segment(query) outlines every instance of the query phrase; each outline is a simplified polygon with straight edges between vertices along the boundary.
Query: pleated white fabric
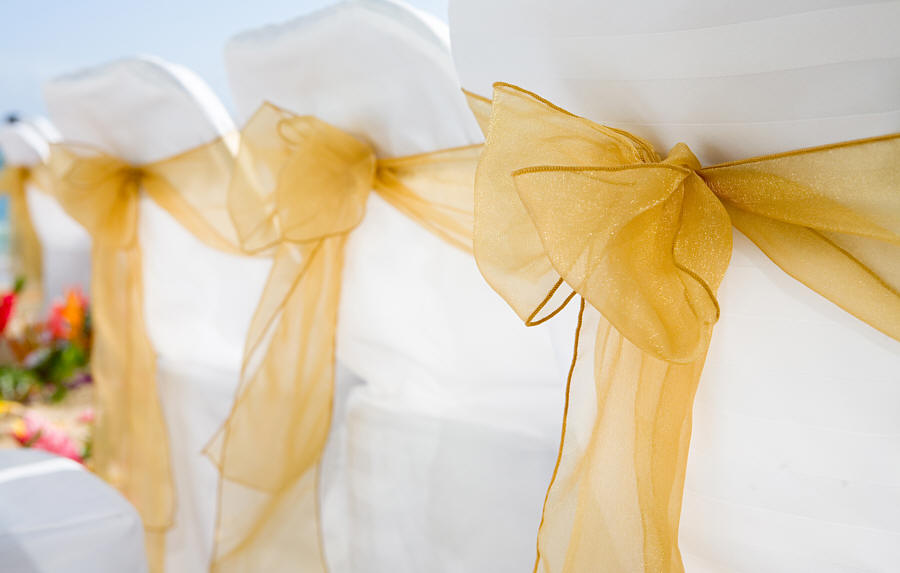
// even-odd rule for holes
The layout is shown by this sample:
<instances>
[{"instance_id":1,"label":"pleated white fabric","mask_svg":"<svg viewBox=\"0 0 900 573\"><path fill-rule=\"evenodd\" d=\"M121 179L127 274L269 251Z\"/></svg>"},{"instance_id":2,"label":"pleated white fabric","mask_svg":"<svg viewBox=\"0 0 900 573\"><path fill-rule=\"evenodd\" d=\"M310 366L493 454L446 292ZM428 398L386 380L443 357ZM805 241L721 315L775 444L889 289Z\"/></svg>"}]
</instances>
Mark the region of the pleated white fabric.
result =
<instances>
[{"instance_id":1,"label":"pleated white fabric","mask_svg":"<svg viewBox=\"0 0 900 573\"><path fill-rule=\"evenodd\" d=\"M900 561L900 421L900 345L834 306L785 274L736 230L733 260L718 294L722 310L697 396L680 537L688 573L781 572L895 572ZM524 5L516 0L451 0L450 19L455 62L464 88L489 96L494 81L514 83L539 94L570 111L647 138L664 154L677 141L685 141L705 164L900 131L900 1L864 2L853 0L716 0L628 2L564 0ZM559 348L571 349L574 315L552 322Z\"/></svg>"},{"instance_id":2,"label":"pleated white fabric","mask_svg":"<svg viewBox=\"0 0 900 573\"><path fill-rule=\"evenodd\" d=\"M176 489L176 523L167 538L167 570L191 572L207 570L211 553L218 473L201 451L229 413L238 379L245 334L270 266L270 260L228 255L205 246L146 196L140 202L139 239L142 248L146 323L149 338L157 354L158 387L170 436L169 442ZM208 142L235 129L228 114L203 81L186 69L153 58L127 59L55 80L44 87L49 113L66 140L91 144L136 165L162 159Z\"/></svg>"},{"instance_id":3,"label":"pleated white fabric","mask_svg":"<svg viewBox=\"0 0 900 573\"><path fill-rule=\"evenodd\" d=\"M446 244L372 194L363 223L351 233L347 251L337 342L338 360L351 374L340 378L338 404L324 470L324 517L327 557L333 572L377 572L516 572L530 569L542 499L553 468L562 412L564 367L557 364L546 332L526 329L483 281L472 257ZM346 2L289 23L241 34L226 46L226 63L239 115L247 118L265 99L301 115L314 115L372 143L379 156L393 157L465 145L481 139L453 73L444 26L398 4L380 1Z\"/></svg>"},{"instance_id":4,"label":"pleated white fabric","mask_svg":"<svg viewBox=\"0 0 900 573\"><path fill-rule=\"evenodd\" d=\"M90 279L90 237L84 229L64 211L57 201L45 190L38 189L32 184L26 184L26 199L36 233L41 244L42 260L43 309L62 297L67 289L77 287L88 294ZM59 138L58 133L47 119L40 117L0 127L0 149L8 165L34 166L44 162L49 151L49 144Z\"/></svg>"},{"instance_id":5,"label":"pleated white fabric","mask_svg":"<svg viewBox=\"0 0 900 573\"><path fill-rule=\"evenodd\" d=\"M140 518L132 506L113 489L72 460L61 458L36 450L7 450L0 453L0 571L19 573L145 573L147 569Z\"/></svg>"}]
</instances>

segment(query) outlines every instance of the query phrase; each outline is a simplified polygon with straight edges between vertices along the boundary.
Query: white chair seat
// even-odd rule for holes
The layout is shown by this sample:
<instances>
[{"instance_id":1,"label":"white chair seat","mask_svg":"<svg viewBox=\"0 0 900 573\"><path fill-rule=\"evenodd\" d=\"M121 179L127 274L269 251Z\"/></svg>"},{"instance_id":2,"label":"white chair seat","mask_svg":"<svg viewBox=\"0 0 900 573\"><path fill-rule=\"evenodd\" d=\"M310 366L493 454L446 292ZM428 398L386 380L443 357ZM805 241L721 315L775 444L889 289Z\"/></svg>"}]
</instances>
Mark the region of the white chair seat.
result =
<instances>
[{"instance_id":1,"label":"white chair seat","mask_svg":"<svg viewBox=\"0 0 900 573\"><path fill-rule=\"evenodd\" d=\"M143 529L140 518L134 508L113 489L76 462L40 451L23 449L0 451L0 570L12 573L139 573L147 571Z\"/></svg>"}]
</instances>

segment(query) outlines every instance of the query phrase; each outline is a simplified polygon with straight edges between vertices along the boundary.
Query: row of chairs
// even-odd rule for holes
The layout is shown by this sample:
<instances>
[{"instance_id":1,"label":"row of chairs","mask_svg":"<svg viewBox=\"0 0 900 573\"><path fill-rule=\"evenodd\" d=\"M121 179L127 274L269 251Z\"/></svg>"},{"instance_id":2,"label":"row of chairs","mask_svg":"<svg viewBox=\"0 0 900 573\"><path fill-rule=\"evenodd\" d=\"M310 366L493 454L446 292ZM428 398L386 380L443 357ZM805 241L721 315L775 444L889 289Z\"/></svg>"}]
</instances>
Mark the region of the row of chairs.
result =
<instances>
[{"instance_id":1,"label":"row of chairs","mask_svg":"<svg viewBox=\"0 0 900 573\"><path fill-rule=\"evenodd\" d=\"M896 88L897 42L886 34L900 2L860 7L848 0L823 8L773 2L681 11L659 0L652 9L566 1L523 8L518 0L457 0L450 5L455 70L443 25L403 5L369 0L344 3L287 24L240 34L224 50L236 120L197 76L183 68L151 57L123 60L53 80L44 87L49 116L63 140L90 143L138 165L167 157L234 131L265 101L327 121L370 142L381 156L407 155L475 143L482 138L458 85L486 95L493 80L513 81L583 115L647 136L660 149L686 138L705 163L896 131L900 120ZM439 241L373 194L364 221L348 241L338 333L338 397L322 482L326 551L333 571L529 571L543 497L556 458L575 313L570 311L544 328L525 329L481 277L472 258ZM722 315L698 393L681 531L682 551L689 571L887 571L900 560L900 527L886 509L898 501L896 401L897 344L814 295L778 269L737 232L733 262L720 291ZM169 533L167 565L174 571L204 571L211 552L217 473L201 451L230 410L249 321L272 263L266 258L228 256L205 247L147 197L139 206L147 328L158 357L158 382L169 429L179 504L175 528ZM44 249L89 249L86 236L36 189L28 194L41 238L66 235ZM830 50L826 32L849 22L877 30L852 50ZM68 283L85 280L85 265L64 254L47 256L47 276L59 272ZM12 130L25 142L26 125L3 133L0 144L14 162ZM37 139L21 161L38 161L46 144ZM866 98L836 87L864 81ZM608 30L594 31L597 22L610 22Z\"/></svg>"},{"instance_id":2,"label":"row of chairs","mask_svg":"<svg viewBox=\"0 0 900 573\"><path fill-rule=\"evenodd\" d=\"M378 561L386 547L398 552L389 560L407 571L430 570L437 527L452 539L470 537L473 522L495 533L500 546L463 544L451 559L497 570L528 567L545 487L555 460L564 380L545 332L525 329L483 281L472 258L427 233L375 195L368 200L366 217L348 244L338 332L339 394L324 483L323 508L329 557L335 571ZM455 79L438 22L408 8L385 2L350 2L282 26L244 33L228 43L226 60L238 121L246 120L264 101L319 117L369 141L384 156L406 155L478 142L481 135ZM202 451L231 408L249 321L271 267L271 259L223 254L203 245L149 198L140 201L139 241L142 249L146 324L157 358L158 385L168 428L178 503L175 525L167 537L167 570L203 571L209 563L215 514L217 473ZM138 165L168 157L234 131L236 122L206 84L190 70L150 56L118 61L55 79L43 88L48 113L63 141L87 143ZM78 275L57 267L56 256L46 258L47 271L65 273L64 285L85 275L88 243L81 231L79 263ZM341 45L342 57L324 57L321 46ZM515 409L499 397L514 393ZM44 210L34 204L34 219L44 219ZM51 200L35 188L28 196ZM469 509L458 511L461 498Z\"/></svg>"}]
</instances>

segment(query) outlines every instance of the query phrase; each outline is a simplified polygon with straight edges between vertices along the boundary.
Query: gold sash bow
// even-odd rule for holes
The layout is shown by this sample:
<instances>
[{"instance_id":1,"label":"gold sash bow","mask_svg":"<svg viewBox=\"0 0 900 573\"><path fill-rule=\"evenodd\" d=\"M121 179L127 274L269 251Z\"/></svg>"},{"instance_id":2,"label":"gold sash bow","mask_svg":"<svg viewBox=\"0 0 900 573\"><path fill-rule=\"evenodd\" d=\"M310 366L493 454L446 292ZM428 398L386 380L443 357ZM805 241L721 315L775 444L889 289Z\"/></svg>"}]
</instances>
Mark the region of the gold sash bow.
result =
<instances>
[{"instance_id":1,"label":"gold sash bow","mask_svg":"<svg viewBox=\"0 0 900 573\"><path fill-rule=\"evenodd\" d=\"M9 165L0 170L0 190L9 196L9 215L11 238L10 250L13 258L13 271L16 278L23 276L26 280L23 298L26 307L34 307L27 310L37 310L41 303L42 291L42 257L41 244L34 228L26 198L26 186L33 178L31 169L27 167Z\"/></svg>"},{"instance_id":2,"label":"gold sash bow","mask_svg":"<svg viewBox=\"0 0 900 573\"><path fill-rule=\"evenodd\" d=\"M318 467L329 431L333 391L335 336L345 244L349 233L362 221L370 190L374 189L381 197L453 245L471 251L472 185L480 145L400 158L378 159L369 145L314 117L299 117L268 104L263 106L245 126L228 195L229 210L238 233L240 248L247 253L273 253L274 263L247 335L240 388L230 416L207 450L221 471L220 496L213 571L327 571L320 532L317 489Z\"/></svg>"},{"instance_id":3,"label":"gold sash bow","mask_svg":"<svg viewBox=\"0 0 900 573\"><path fill-rule=\"evenodd\" d=\"M169 466L166 428L157 394L155 354L146 336L143 314L141 254L137 238L139 192L142 186L152 187L152 172L90 149L56 145L52 149L48 166L54 175L55 195L68 213L86 229L92 238L92 318L95 325L92 358L92 370L96 385L97 419L93 437L93 470L119 489L137 508L144 522L148 556L153 571L162 571L165 532L173 520L174 495Z\"/></svg>"},{"instance_id":4,"label":"gold sash bow","mask_svg":"<svg viewBox=\"0 0 900 573\"><path fill-rule=\"evenodd\" d=\"M678 144L664 160L644 141L628 133L592 123L515 86L496 83L492 102L472 96L472 107L486 131L486 143L476 177L474 253L484 276L528 324L538 324L553 317L577 293L581 298L575 353L567 385L566 415L557 466L545 500L535 572L682 572L677 540L693 398L718 311L716 291L730 260L732 224L757 244L783 270L869 324L900 341L900 134L785 153L703 168L684 144ZM559 291L564 282L573 293Z\"/></svg>"},{"instance_id":5,"label":"gold sash bow","mask_svg":"<svg viewBox=\"0 0 900 573\"><path fill-rule=\"evenodd\" d=\"M53 145L48 166L54 194L68 213L87 229L92 238L92 284L94 335L92 370L96 382L98 415L95 429L92 466L98 474L118 488L136 507L144 522L146 545L151 571L160 572L164 569L165 532L172 525L175 499L169 461L168 436L157 392L156 355L147 337L143 313L143 287L141 251L137 235L139 197L142 190L202 240L216 248L236 253L227 225L216 225L224 219L224 207L211 198L223 194L232 166L232 156L224 138L185 153L147 165L135 166L86 146Z\"/></svg>"}]
</instances>

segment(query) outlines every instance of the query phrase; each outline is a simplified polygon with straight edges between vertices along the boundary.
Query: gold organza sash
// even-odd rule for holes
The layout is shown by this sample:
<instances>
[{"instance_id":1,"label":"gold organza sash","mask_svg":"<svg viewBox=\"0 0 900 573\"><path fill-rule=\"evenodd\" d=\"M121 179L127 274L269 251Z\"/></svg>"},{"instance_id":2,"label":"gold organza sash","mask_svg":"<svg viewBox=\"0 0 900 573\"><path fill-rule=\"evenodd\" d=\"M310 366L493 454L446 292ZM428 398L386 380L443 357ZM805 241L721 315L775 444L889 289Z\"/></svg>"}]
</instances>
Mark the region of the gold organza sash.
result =
<instances>
[{"instance_id":1,"label":"gold organza sash","mask_svg":"<svg viewBox=\"0 0 900 573\"><path fill-rule=\"evenodd\" d=\"M227 203L239 238L239 246L245 253L272 253L273 266L249 330L239 393L227 422L207 450L221 471L220 497L213 571L326 571L319 520L317 485L319 464L330 427L334 372L335 335L345 246L349 233L362 221L369 193L373 188L382 198L450 243L470 252L472 227L472 185L480 147L469 147L394 159L377 159L371 147L350 135L312 117L299 117L267 104L244 127Z\"/></svg>"},{"instance_id":2,"label":"gold organza sash","mask_svg":"<svg viewBox=\"0 0 900 573\"><path fill-rule=\"evenodd\" d=\"M199 218L184 198L224 189L231 167L231 156L223 142L218 141L181 155L151 164L134 166L85 146L53 145L47 168L52 175L54 193L67 212L88 230L92 238L92 290L94 330L92 370L96 385L97 420L93 438L93 470L116 487L136 506L145 526L147 552L152 572L163 571L165 532L172 524L175 499L169 463L168 437L157 392L155 353L147 337L143 313L143 285L140 247L137 236L139 196L141 189L200 237L218 248L229 249L230 241L211 228L204 219ZM216 221L217 210L207 204L208 217Z\"/></svg>"},{"instance_id":3,"label":"gold organza sash","mask_svg":"<svg viewBox=\"0 0 900 573\"><path fill-rule=\"evenodd\" d=\"M63 206L92 236L95 338L92 362L98 391L94 463L96 471L125 494L143 516L152 571L163 571L165 532L173 522L174 498L165 426L156 389L155 356L144 325L140 246L137 237L139 196L142 190L205 244L229 253L273 256L273 266L247 336L239 393L226 424L209 444L208 453L222 472L213 569L221 571L325 570L316 497L317 466L329 431L334 370L334 342L346 237L361 222L370 190L448 242L471 253L473 181L480 145L405 157L378 159L368 145L313 117L299 117L265 104L240 133L240 152L234 156L232 134L171 158L136 166L86 146L54 145L48 167L55 194Z\"/></svg>"},{"instance_id":4,"label":"gold organza sash","mask_svg":"<svg viewBox=\"0 0 900 573\"><path fill-rule=\"evenodd\" d=\"M0 192L5 192L9 198L10 242L14 276L17 278L21 276L25 278L25 293L23 297L29 306L36 307L40 305L42 294L42 256L41 245L33 225L26 198L26 185L32 178L32 170L23 166L6 166L0 172Z\"/></svg>"},{"instance_id":5,"label":"gold organza sash","mask_svg":"<svg viewBox=\"0 0 900 573\"><path fill-rule=\"evenodd\" d=\"M476 178L474 248L482 274L529 325L549 320L576 294L581 298L574 358L568 381L564 428L556 470L545 501L535 570L550 572L682 572L677 540L693 398L719 308L715 295L731 256L731 224L745 234L786 272L877 329L900 341L900 134L751 159L703 168L684 143L678 145L663 159L642 139L573 115L516 86L496 84L492 102L472 96L472 107L486 131L486 143Z\"/></svg>"}]
</instances>

